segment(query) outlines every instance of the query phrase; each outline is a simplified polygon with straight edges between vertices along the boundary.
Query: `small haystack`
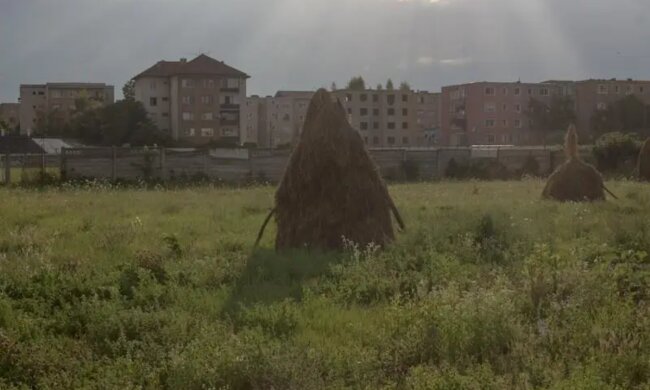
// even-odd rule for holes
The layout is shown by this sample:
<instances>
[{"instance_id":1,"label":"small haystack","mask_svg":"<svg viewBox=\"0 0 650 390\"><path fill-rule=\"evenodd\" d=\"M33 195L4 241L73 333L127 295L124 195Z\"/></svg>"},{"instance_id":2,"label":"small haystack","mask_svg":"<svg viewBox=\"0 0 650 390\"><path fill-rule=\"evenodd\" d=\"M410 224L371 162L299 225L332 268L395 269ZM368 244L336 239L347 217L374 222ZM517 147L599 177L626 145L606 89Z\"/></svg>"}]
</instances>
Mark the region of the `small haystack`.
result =
<instances>
[{"instance_id":1,"label":"small haystack","mask_svg":"<svg viewBox=\"0 0 650 390\"><path fill-rule=\"evenodd\" d=\"M638 160L638 164L637 168L639 180L644 181L650 181L650 137L644 143L639 153Z\"/></svg>"},{"instance_id":2,"label":"small haystack","mask_svg":"<svg viewBox=\"0 0 650 390\"><path fill-rule=\"evenodd\" d=\"M276 250L295 248L341 249L344 244L343 237L362 246L372 243L383 246L395 239L390 213L391 209L401 226L402 221L375 164L371 159L359 134L347 121L345 111L339 102L334 102L327 90L321 89L314 95L309 106L302 134L293 152L276 195L275 213L277 225Z\"/></svg>"},{"instance_id":3,"label":"small haystack","mask_svg":"<svg viewBox=\"0 0 650 390\"><path fill-rule=\"evenodd\" d=\"M572 201L576 202L587 201L605 200L604 186L602 177L598 171L592 166L582 161L578 155L577 134L575 126L571 125L568 130L565 141L565 152L567 157L567 161L556 169L556 171L551 175L543 192L543 198L561 201Z\"/></svg>"}]
</instances>

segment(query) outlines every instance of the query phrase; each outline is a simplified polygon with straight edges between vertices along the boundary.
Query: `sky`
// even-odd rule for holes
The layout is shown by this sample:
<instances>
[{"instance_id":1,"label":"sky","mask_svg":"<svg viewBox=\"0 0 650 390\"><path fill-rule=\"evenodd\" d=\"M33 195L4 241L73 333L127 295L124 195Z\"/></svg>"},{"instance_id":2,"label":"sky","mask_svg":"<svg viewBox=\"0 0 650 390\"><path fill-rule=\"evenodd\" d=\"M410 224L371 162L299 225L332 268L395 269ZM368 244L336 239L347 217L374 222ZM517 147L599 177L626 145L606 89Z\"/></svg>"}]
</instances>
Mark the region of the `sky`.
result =
<instances>
[{"instance_id":1,"label":"sky","mask_svg":"<svg viewBox=\"0 0 650 390\"><path fill-rule=\"evenodd\" d=\"M127 80L160 60L177 60L205 53L249 74L248 94L268 95L284 89L298 90L329 87L333 81L342 88L352 76L362 75L368 84L374 86L390 78L396 83L407 80L414 89L437 91L444 85L476 81L541 81L549 79L625 78L650 79L650 0L0 0L0 102L16 101L21 83L64 82L104 82L114 85L117 97L121 97L121 87Z\"/></svg>"}]
</instances>

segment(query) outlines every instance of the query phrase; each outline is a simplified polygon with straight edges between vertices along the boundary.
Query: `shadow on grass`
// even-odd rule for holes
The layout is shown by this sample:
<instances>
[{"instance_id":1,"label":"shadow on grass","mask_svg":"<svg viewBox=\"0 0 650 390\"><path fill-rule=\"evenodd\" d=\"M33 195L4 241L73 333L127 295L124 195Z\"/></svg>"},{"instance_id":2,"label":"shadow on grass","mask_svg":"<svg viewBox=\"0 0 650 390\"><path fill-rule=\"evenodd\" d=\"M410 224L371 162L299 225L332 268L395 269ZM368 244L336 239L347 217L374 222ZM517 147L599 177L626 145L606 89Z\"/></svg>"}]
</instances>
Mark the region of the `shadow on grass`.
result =
<instances>
[{"instance_id":1,"label":"shadow on grass","mask_svg":"<svg viewBox=\"0 0 650 390\"><path fill-rule=\"evenodd\" d=\"M341 262L345 258L343 254L335 252L326 253L314 251L296 250L278 253L271 249L258 248L249 257L245 268L236 282L229 298L226 302L224 308L224 314L235 314L239 309L257 304L269 304L287 299L301 300L304 287L310 283L315 283L318 279L328 275L331 265Z\"/></svg>"}]
</instances>

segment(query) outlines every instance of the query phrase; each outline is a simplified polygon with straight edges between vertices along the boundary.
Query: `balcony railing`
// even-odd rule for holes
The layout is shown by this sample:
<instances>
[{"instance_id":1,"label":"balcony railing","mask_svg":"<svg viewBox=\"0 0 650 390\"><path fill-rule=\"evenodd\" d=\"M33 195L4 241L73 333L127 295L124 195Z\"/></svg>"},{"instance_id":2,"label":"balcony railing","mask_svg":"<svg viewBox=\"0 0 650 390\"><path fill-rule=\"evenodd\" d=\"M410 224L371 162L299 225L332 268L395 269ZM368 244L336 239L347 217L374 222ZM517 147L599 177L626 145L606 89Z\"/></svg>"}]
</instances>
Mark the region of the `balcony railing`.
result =
<instances>
[{"instance_id":1,"label":"balcony railing","mask_svg":"<svg viewBox=\"0 0 650 390\"><path fill-rule=\"evenodd\" d=\"M220 125L225 126L239 126L239 120L237 119L221 119L220 121Z\"/></svg>"},{"instance_id":2,"label":"balcony railing","mask_svg":"<svg viewBox=\"0 0 650 390\"><path fill-rule=\"evenodd\" d=\"M233 88L227 87L221 87L220 90L222 92L239 93L240 90L239 87L231 87Z\"/></svg>"},{"instance_id":3,"label":"balcony railing","mask_svg":"<svg viewBox=\"0 0 650 390\"><path fill-rule=\"evenodd\" d=\"M225 104L221 104L220 106L222 110L238 110L240 109L240 105L239 104L235 104L227 103Z\"/></svg>"}]
</instances>

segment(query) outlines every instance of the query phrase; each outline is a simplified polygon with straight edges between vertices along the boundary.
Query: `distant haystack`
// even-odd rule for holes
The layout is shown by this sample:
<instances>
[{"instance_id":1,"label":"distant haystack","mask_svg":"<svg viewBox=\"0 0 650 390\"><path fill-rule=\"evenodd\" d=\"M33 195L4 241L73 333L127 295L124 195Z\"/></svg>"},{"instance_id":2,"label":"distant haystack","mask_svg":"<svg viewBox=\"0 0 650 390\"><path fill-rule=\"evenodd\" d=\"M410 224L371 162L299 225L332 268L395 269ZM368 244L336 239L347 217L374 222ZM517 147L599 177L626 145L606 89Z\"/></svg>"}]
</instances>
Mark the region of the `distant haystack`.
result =
<instances>
[{"instance_id":1,"label":"distant haystack","mask_svg":"<svg viewBox=\"0 0 650 390\"><path fill-rule=\"evenodd\" d=\"M599 172L592 166L582 161L578 156L578 149L577 134L575 126L571 125L568 130L565 141L565 152L567 157L567 161L556 169L556 171L551 175L543 192L543 198L561 201L575 201L573 202L604 200L605 198L603 179Z\"/></svg>"},{"instance_id":2,"label":"distant haystack","mask_svg":"<svg viewBox=\"0 0 650 390\"><path fill-rule=\"evenodd\" d=\"M637 168L639 180L644 181L650 181L650 137L644 143L639 153L638 160L638 164Z\"/></svg>"},{"instance_id":3,"label":"distant haystack","mask_svg":"<svg viewBox=\"0 0 650 390\"><path fill-rule=\"evenodd\" d=\"M395 239L390 213L392 209L400 225L401 219L376 166L366 151L362 137L348 124L342 104L333 101L329 93L322 88L312 98L307 114L303 131L290 159L281 183L276 193L276 216L277 226L276 249L301 248L340 249L344 246L343 237L362 246L372 243L383 246Z\"/></svg>"}]
</instances>

